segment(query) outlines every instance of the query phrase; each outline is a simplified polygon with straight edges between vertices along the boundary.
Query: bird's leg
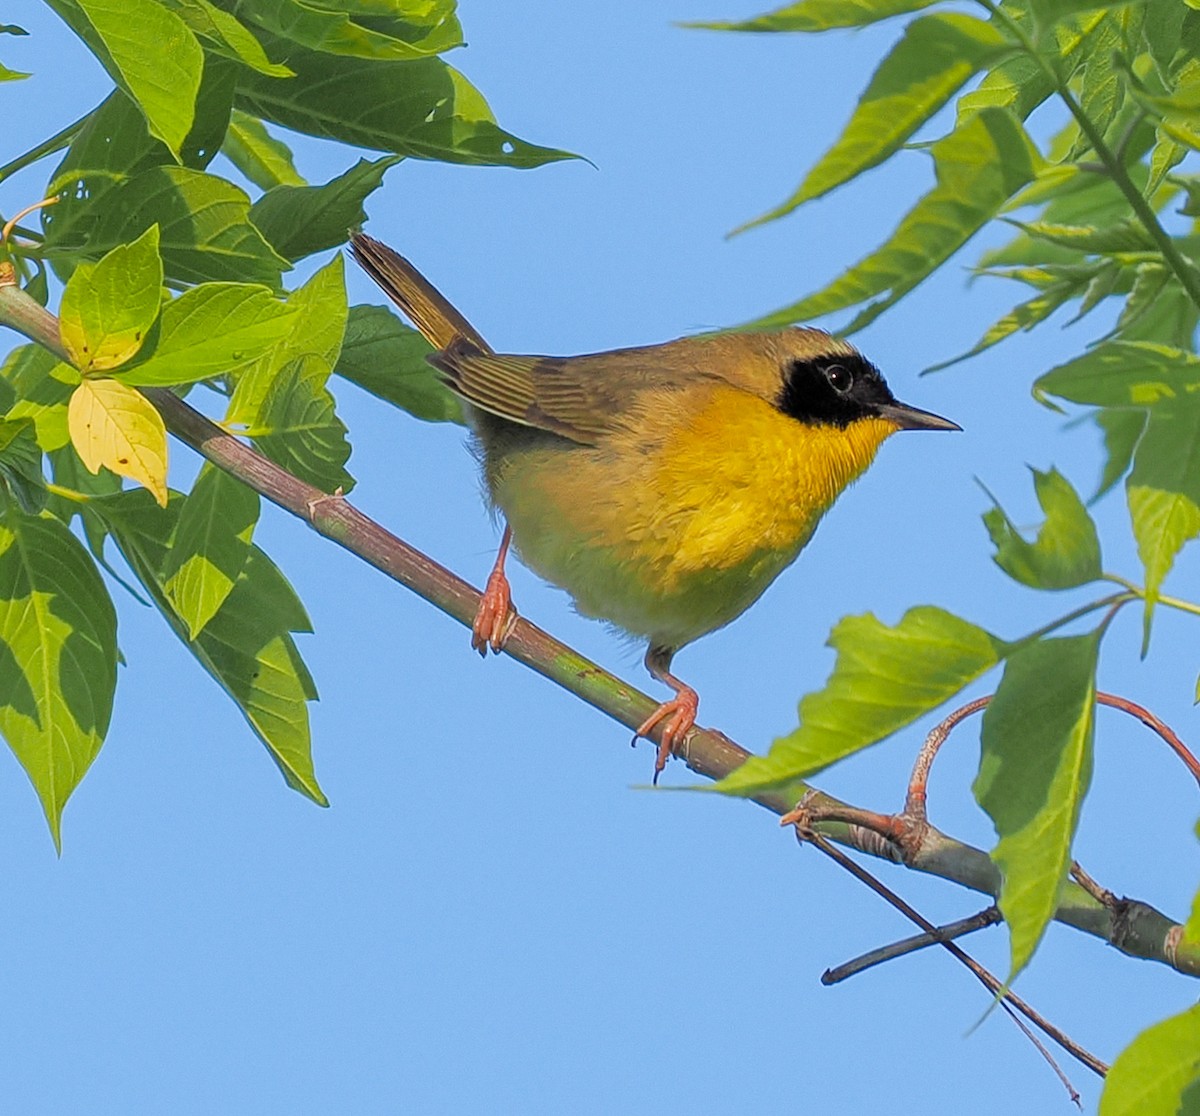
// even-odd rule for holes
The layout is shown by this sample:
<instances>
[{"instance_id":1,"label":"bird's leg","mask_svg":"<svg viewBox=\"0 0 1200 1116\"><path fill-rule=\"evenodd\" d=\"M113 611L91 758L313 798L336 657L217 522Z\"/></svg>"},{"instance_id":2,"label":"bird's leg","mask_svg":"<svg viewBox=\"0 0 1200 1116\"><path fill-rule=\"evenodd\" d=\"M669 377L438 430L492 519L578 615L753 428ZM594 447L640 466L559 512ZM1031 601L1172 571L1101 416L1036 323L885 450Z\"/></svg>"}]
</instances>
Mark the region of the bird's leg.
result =
<instances>
[{"instance_id":1,"label":"bird's leg","mask_svg":"<svg viewBox=\"0 0 1200 1116\"><path fill-rule=\"evenodd\" d=\"M644 659L645 665L652 675L675 691L675 697L659 706L636 730L635 737L647 737L654 727L665 721L660 733L653 778L655 785L669 757L684 741L694 726L698 708L697 692L670 673L669 668L674 653L673 649L651 645Z\"/></svg>"},{"instance_id":2,"label":"bird's leg","mask_svg":"<svg viewBox=\"0 0 1200 1116\"><path fill-rule=\"evenodd\" d=\"M504 570L504 566L512 536L511 527L506 523L494 565L489 576L477 610L472 629L472 648L485 657L489 646L495 654L501 651L517 618L516 610L512 607L510 586Z\"/></svg>"}]
</instances>

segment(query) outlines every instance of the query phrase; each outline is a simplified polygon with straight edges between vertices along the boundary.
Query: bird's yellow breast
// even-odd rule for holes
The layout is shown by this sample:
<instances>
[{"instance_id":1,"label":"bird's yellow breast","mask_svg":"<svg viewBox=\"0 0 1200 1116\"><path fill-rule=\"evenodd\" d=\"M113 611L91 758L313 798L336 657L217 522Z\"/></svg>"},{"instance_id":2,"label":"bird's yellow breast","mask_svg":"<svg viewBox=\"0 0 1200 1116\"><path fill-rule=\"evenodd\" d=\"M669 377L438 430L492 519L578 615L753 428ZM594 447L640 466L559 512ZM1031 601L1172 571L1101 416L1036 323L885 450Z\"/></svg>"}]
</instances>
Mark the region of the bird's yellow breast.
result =
<instances>
[{"instance_id":1,"label":"bird's yellow breast","mask_svg":"<svg viewBox=\"0 0 1200 1116\"><path fill-rule=\"evenodd\" d=\"M810 538L818 522L844 488L868 468L881 442L896 428L880 418L862 419L845 428L803 423L785 415L761 399L732 388L720 387L687 427L674 433L657 454L655 483L660 517L670 524L669 567L672 578L686 578L692 571L734 569L763 553L780 556L787 565Z\"/></svg>"},{"instance_id":2,"label":"bird's yellow breast","mask_svg":"<svg viewBox=\"0 0 1200 1116\"><path fill-rule=\"evenodd\" d=\"M672 415L666 401L647 400L640 417L593 447L557 444L490 451L488 475L492 496L510 523L518 550L531 568L572 595L580 611L665 646L678 647L731 621L754 602L781 571L794 560L840 492L870 464L881 442L896 428L882 419L863 419L845 428L805 424L785 415L760 398L726 385L713 385L686 416Z\"/></svg>"}]
</instances>

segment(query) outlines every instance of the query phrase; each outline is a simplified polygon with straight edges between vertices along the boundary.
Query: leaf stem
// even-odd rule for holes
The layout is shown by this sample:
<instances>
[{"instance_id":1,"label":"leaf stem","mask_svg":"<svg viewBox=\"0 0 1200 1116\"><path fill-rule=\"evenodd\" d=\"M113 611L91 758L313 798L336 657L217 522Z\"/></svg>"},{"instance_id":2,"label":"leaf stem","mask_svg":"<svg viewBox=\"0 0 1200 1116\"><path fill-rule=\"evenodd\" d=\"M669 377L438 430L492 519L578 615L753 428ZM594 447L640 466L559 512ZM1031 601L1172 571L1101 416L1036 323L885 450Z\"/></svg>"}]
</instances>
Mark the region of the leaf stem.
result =
<instances>
[{"instance_id":1,"label":"leaf stem","mask_svg":"<svg viewBox=\"0 0 1200 1116\"><path fill-rule=\"evenodd\" d=\"M1021 644L1030 643L1047 635L1070 623L1102 608L1110 608L1115 612L1129 602L1140 598L1140 594L1135 590L1128 590L1121 593L1114 594L1091 602L1072 611L1025 636L1017 642Z\"/></svg>"},{"instance_id":2,"label":"leaf stem","mask_svg":"<svg viewBox=\"0 0 1200 1116\"><path fill-rule=\"evenodd\" d=\"M0 167L0 182L47 156L68 146L95 110L94 109L12 161Z\"/></svg>"}]
</instances>

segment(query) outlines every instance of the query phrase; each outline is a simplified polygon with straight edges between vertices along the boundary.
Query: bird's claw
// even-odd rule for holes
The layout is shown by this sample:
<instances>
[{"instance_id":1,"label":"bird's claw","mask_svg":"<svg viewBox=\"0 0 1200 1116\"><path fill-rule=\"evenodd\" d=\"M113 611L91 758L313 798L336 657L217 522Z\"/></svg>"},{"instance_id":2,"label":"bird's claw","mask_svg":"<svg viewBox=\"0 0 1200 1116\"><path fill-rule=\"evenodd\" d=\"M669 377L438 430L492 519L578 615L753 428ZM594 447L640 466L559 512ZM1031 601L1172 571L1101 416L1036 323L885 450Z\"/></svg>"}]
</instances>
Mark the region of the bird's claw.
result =
<instances>
[{"instance_id":1,"label":"bird's claw","mask_svg":"<svg viewBox=\"0 0 1200 1116\"><path fill-rule=\"evenodd\" d=\"M658 725L665 721L660 733L652 782L656 785L659 776L665 768L667 761L683 744L694 727L698 709L698 697L694 690L685 687L672 699L660 705L637 729L634 738L645 737Z\"/></svg>"},{"instance_id":2,"label":"bird's claw","mask_svg":"<svg viewBox=\"0 0 1200 1116\"><path fill-rule=\"evenodd\" d=\"M519 615L512 606L509 582L503 571L498 569L493 571L489 577L473 623L471 647L485 658L489 648L495 653L499 653L503 648Z\"/></svg>"}]
</instances>

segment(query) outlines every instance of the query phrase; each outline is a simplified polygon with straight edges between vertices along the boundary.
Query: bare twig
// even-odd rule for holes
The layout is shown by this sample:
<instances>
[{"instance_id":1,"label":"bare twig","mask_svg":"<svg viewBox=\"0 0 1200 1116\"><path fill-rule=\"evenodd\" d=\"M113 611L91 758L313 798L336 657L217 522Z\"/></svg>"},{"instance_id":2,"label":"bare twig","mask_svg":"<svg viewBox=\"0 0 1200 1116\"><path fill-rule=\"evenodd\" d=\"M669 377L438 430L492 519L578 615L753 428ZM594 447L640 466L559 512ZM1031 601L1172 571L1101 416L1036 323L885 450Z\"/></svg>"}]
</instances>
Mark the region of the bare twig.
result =
<instances>
[{"instance_id":1,"label":"bare twig","mask_svg":"<svg viewBox=\"0 0 1200 1116\"><path fill-rule=\"evenodd\" d=\"M999 910L994 904L976 914L936 928L934 933L925 932L872 950L839 966L826 970L821 977L821 984L828 986L836 984L878 965L945 941L954 940L966 935L996 924L1003 920Z\"/></svg>"},{"instance_id":2,"label":"bare twig","mask_svg":"<svg viewBox=\"0 0 1200 1116\"><path fill-rule=\"evenodd\" d=\"M1022 998L1015 994L953 941L941 939L937 942L969 969L993 995L1000 997L1001 1003L1016 1010L1079 1062L1101 1077L1107 1073L1108 1066L1074 1041L1029 1006ZM928 934L937 936L937 928L900 897L840 849L812 830L805 830L803 820L796 824L797 840L809 842L883 898Z\"/></svg>"}]
</instances>

